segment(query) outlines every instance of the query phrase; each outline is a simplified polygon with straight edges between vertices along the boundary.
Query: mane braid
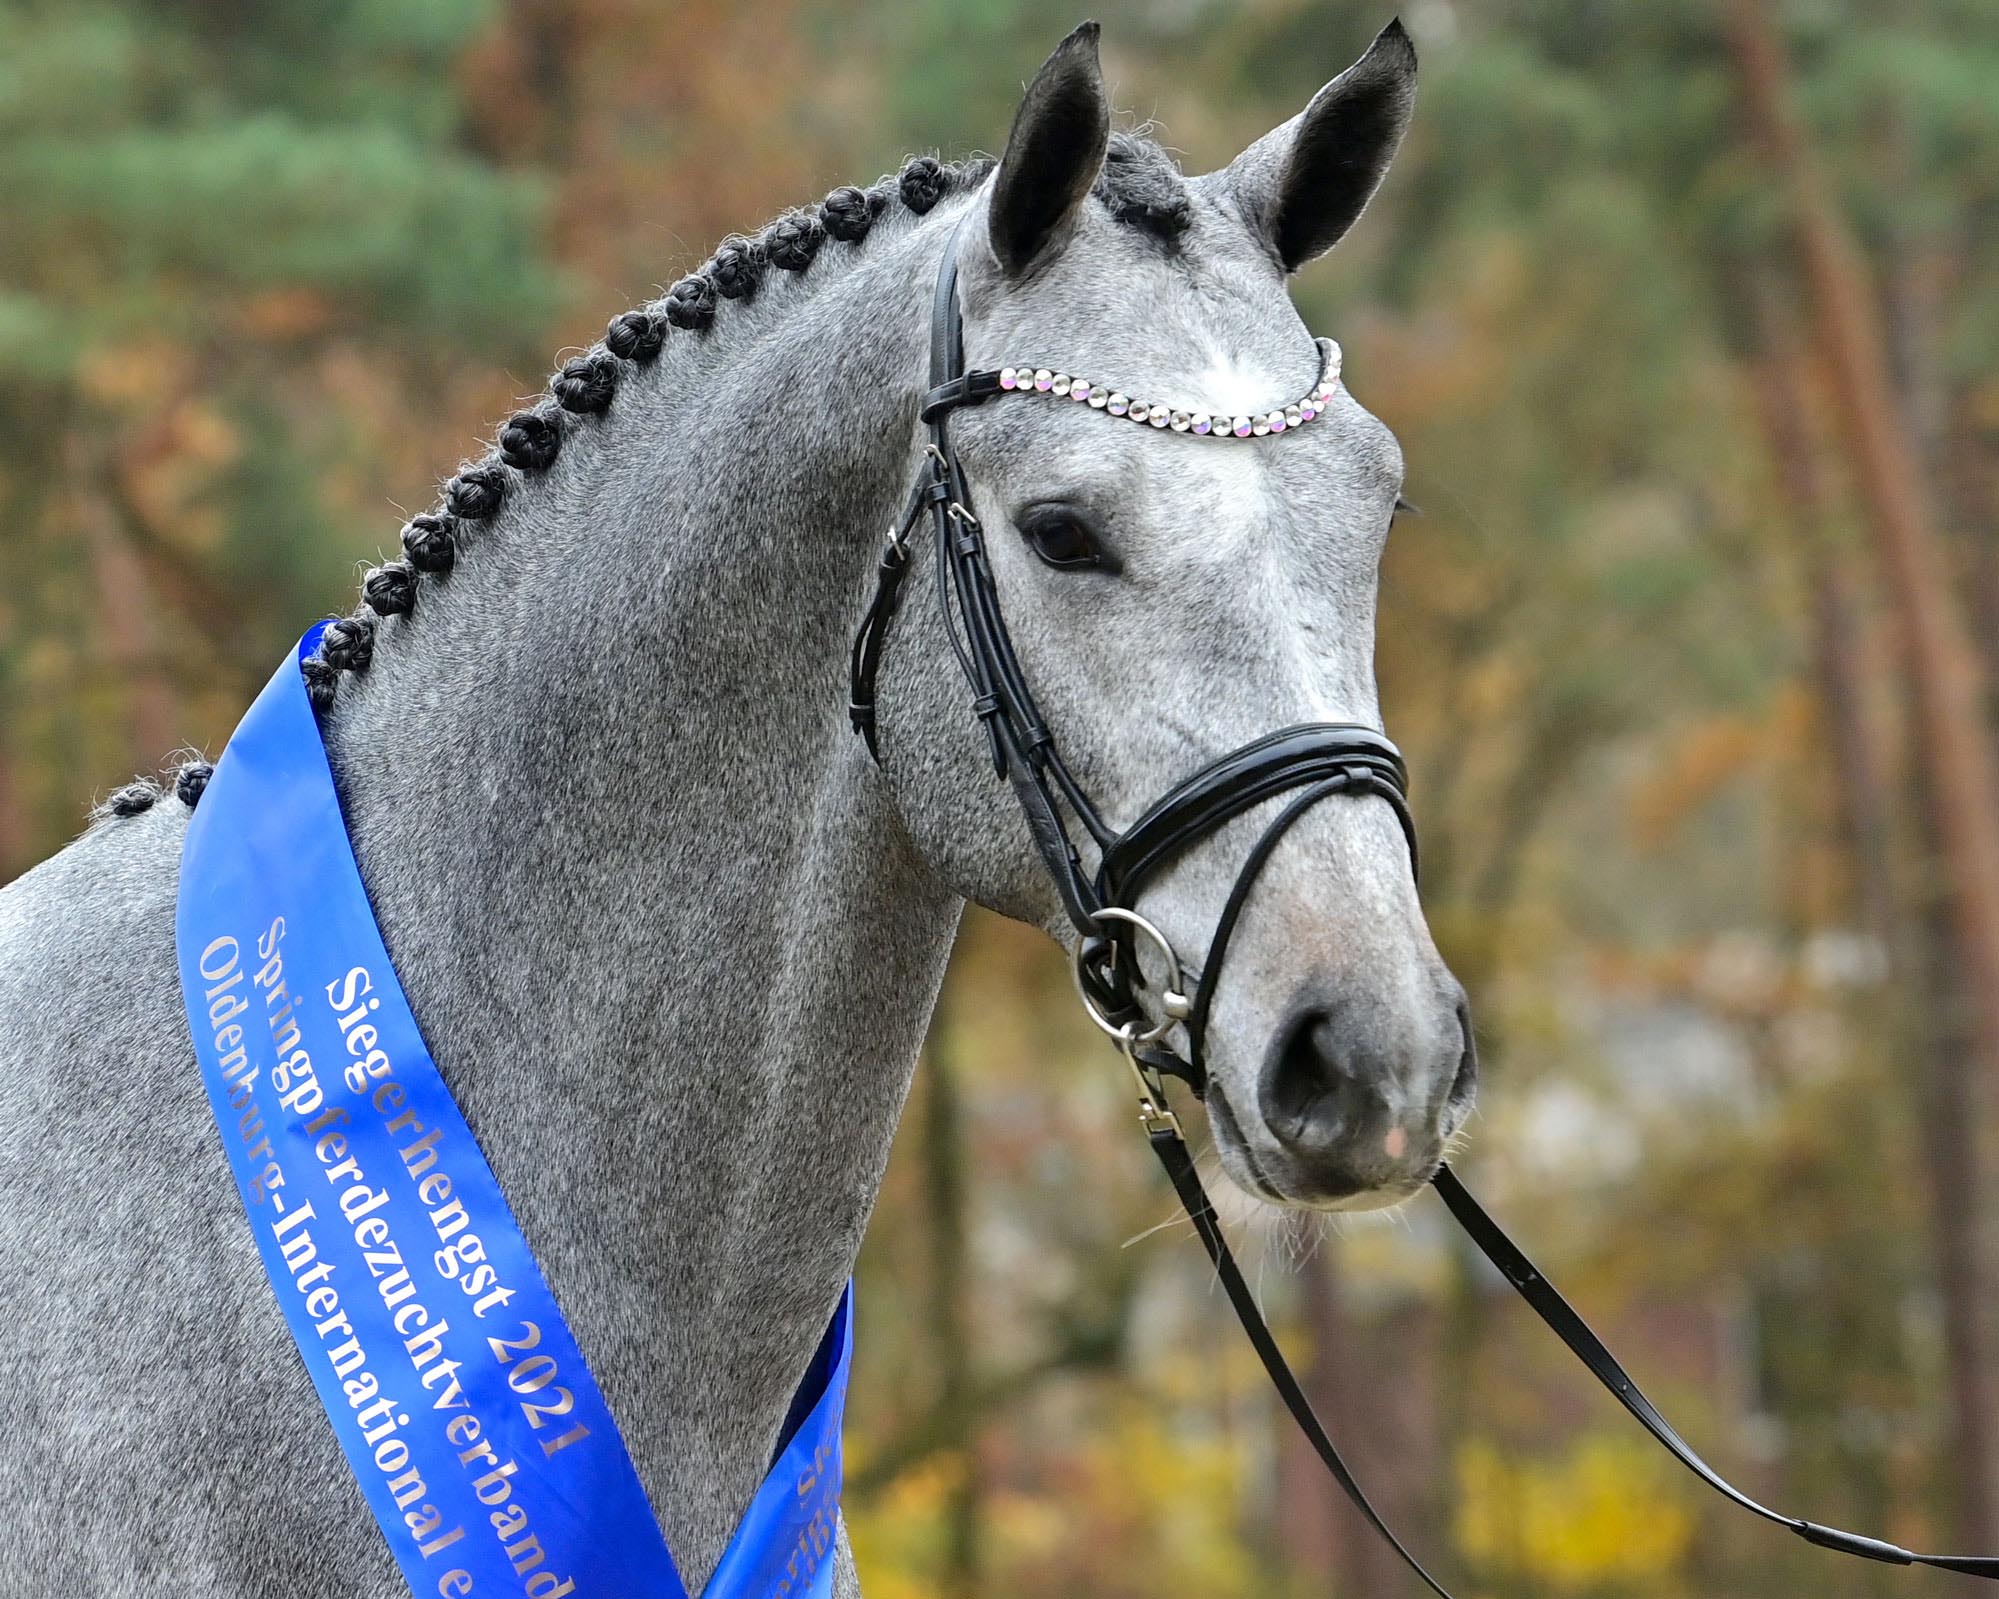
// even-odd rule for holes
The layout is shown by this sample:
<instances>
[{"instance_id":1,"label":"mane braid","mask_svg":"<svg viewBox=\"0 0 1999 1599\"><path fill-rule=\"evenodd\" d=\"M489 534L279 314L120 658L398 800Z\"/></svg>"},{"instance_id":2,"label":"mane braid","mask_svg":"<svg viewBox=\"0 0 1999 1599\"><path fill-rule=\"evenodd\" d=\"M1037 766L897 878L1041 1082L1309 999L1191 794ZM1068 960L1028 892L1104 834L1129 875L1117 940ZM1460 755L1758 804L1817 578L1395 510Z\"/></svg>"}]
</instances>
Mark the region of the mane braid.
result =
<instances>
[{"instance_id":1,"label":"mane braid","mask_svg":"<svg viewBox=\"0 0 1999 1599\"><path fill-rule=\"evenodd\" d=\"M870 187L841 186L815 207L785 212L752 237L732 234L721 242L706 264L675 282L660 300L612 318L601 344L564 362L550 380L548 396L507 419L498 430L492 455L462 466L443 487L440 507L412 517L402 530L403 557L371 569L362 581L362 608L328 626L315 653L300 664L312 704L322 714L332 706L343 674L367 672L374 658L380 620L414 613L426 575L441 580L450 573L470 528L494 519L513 495L554 464L567 438L585 419L607 413L623 380L657 361L671 331L698 332L712 328L723 300L751 301L771 269L804 273L829 243L860 244L893 204L923 216L950 194L974 188L993 169L990 157L952 163L921 155ZM129 788L113 797L112 808L152 803ZM201 784L178 783L198 799Z\"/></svg>"},{"instance_id":2,"label":"mane braid","mask_svg":"<svg viewBox=\"0 0 1999 1599\"><path fill-rule=\"evenodd\" d=\"M612 317L600 344L565 361L550 379L547 394L500 425L491 454L463 465L442 487L440 506L409 518L400 535L403 555L365 573L359 609L331 623L301 670L312 706L322 716L333 706L343 673L364 674L373 663L381 620L412 615L428 578L441 582L451 573L469 530L495 519L510 499L555 463L569 434L610 409L623 382L658 359L671 331L700 332L713 327L722 301L752 301L771 270L802 273L832 244L858 245L894 205L920 218L949 196L977 187L997 164L990 156L949 163L924 154L869 187L836 187L818 205L784 213L753 236L729 235L703 266L674 283L660 300ZM1147 139L1120 133L1097 186L1098 196L1118 219L1169 240L1187 224L1187 200L1169 158ZM159 781L143 777L114 791L93 814L127 818L149 811L166 793ZM199 759L177 767L171 787L190 809L197 804L214 768Z\"/></svg>"}]
</instances>

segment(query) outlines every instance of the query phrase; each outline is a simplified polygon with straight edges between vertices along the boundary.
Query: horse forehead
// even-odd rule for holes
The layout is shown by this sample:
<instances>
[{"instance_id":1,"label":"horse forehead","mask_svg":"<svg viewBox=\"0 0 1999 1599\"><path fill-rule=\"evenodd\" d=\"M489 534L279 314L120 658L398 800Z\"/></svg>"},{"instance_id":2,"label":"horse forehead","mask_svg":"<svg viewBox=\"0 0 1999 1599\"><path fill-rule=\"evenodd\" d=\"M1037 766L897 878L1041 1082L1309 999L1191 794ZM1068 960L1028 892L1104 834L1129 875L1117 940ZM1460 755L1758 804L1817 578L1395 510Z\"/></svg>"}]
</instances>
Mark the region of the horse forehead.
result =
<instances>
[{"instance_id":1,"label":"horse forehead","mask_svg":"<svg viewBox=\"0 0 1999 1599\"><path fill-rule=\"evenodd\" d=\"M1063 318L1093 358L1106 364L1105 379L1145 389L1145 397L1209 410L1265 408L1295 400L1316 372L1317 352L1293 306L1283 294L1260 294L1227 272L1204 282L1168 262L1149 262L1131 275L1114 303Z\"/></svg>"},{"instance_id":2,"label":"horse forehead","mask_svg":"<svg viewBox=\"0 0 1999 1599\"><path fill-rule=\"evenodd\" d=\"M1261 414L1297 401L1319 375L1320 351L1280 283L1263 282L1255 263L1232 259L1213 260L1204 268L1171 258L1135 261L1110 299L1094 303L1089 295L1055 296L1048 328L1035 328L1024 342L1039 347L1052 339L1058 347L1052 354L1099 385L1128 393L1133 399L1219 415Z\"/></svg>"},{"instance_id":3,"label":"horse forehead","mask_svg":"<svg viewBox=\"0 0 1999 1599\"><path fill-rule=\"evenodd\" d=\"M1276 375L1284 375L1287 352L1307 343L1280 274L1239 222L1210 205L1197 206L1194 224L1169 243L1087 207L1072 240L1030 281L1008 288L986 274L974 274L968 311L1005 344L1033 344L1040 355L1103 367L1092 375L1113 383L1172 382L1183 391L1205 367L1224 358L1246 367L1262 359Z\"/></svg>"}]
</instances>

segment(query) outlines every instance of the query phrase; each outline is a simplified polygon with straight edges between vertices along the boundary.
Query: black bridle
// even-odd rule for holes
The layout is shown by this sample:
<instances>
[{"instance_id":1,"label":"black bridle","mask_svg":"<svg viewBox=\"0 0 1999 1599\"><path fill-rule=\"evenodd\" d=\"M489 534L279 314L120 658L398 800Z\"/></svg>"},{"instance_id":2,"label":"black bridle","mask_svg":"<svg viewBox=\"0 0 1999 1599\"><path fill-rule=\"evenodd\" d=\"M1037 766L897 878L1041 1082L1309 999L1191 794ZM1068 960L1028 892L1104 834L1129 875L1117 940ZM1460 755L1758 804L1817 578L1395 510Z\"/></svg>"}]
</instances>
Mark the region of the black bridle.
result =
<instances>
[{"instance_id":1,"label":"black bridle","mask_svg":"<svg viewBox=\"0 0 1999 1599\"><path fill-rule=\"evenodd\" d=\"M1383 735L1358 724L1314 723L1282 729L1222 756L1179 783L1122 832L1109 827L1069 768L1034 700L1005 626L981 525L947 427L952 412L1003 392L1001 372L965 369L957 281L959 240L975 211L959 224L940 266L933 303L928 388L919 413L930 434L923 465L880 556L875 593L853 642L849 715L878 761L875 685L881 656L911 563L911 537L928 514L942 622L973 694L996 774L1010 784L1079 940L1075 955L1078 989L1093 1020L1116 1039L1137 1078L1141 1123L1269 1377L1304 1435L1359 1511L1434 1593L1451 1598L1378 1514L1330 1439L1271 1333L1227 1243L1164 1088L1163 1076L1180 1077L1199 1095L1206 1091L1203 1035L1232 932L1256 882L1283 835L1314 805L1337 794L1388 802L1416 859L1416 838L1401 755ZM1738 1490L1704 1461L1642 1393L1610 1351L1444 1165L1431 1180L1448 1209L1476 1246L1602 1384L1675 1459L1732 1502L1822 1547L1873 1560L1999 1579L1999 1558L1926 1555L1773 1511ZM1248 851L1215 926L1191 995L1173 948L1136 907L1146 887L1180 854L1256 806L1289 795ZM1140 1003L1139 941L1150 942L1164 963L1157 1022ZM1087 833L1100 861L1093 875L1085 868L1064 812ZM1165 1042L1177 1026L1188 1040L1184 1055Z\"/></svg>"}]
</instances>

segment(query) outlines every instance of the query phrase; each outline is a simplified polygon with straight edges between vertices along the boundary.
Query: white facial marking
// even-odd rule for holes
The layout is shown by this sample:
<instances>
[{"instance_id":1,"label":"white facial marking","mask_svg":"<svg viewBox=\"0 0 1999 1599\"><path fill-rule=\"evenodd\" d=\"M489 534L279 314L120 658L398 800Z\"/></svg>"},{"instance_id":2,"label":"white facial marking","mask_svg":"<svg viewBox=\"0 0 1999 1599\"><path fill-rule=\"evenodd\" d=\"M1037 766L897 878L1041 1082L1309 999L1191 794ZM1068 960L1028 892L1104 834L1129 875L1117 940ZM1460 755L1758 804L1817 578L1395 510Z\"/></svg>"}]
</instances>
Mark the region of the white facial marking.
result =
<instances>
[{"instance_id":1,"label":"white facial marking","mask_svg":"<svg viewBox=\"0 0 1999 1599\"><path fill-rule=\"evenodd\" d=\"M1201 468L1215 474L1223 486L1220 500L1234 511L1220 526L1203 530L1202 536L1212 549L1216 541L1245 540L1272 523L1276 507L1256 448L1246 440L1230 440L1198 458ZM1220 351L1211 351L1206 365L1190 370L1188 394L1171 402L1188 405L1213 415L1218 434L1235 414L1260 415L1293 396L1282 395L1273 374Z\"/></svg>"},{"instance_id":2,"label":"white facial marking","mask_svg":"<svg viewBox=\"0 0 1999 1599\"><path fill-rule=\"evenodd\" d=\"M1187 398L1216 413L1244 413L1262 415L1272 407L1294 401L1297 395L1280 393L1270 374L1225 355L1217 354L1195 378L1196 391Z\"/></svg>"}]
</instances>

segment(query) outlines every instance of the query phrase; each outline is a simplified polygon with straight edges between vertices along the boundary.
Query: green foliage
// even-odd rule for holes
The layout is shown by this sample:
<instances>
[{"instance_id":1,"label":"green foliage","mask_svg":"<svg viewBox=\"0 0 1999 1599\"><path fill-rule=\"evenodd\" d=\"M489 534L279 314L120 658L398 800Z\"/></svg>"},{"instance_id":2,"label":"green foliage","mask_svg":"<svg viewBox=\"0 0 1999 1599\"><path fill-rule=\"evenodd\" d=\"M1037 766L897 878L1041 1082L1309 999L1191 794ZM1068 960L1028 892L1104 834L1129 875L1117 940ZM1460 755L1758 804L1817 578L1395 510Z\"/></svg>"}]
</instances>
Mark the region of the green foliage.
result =
<instances>
[{"instance_id":1,"label":"green foliage","mask_svg":"<svg viewBox=\"0 0 1999 1599\"><path fill-rule=\"evenodd\" d=\"M522 273L519 260L530 253L539 203L534 187L493 173L477 162L426 149L392 126L310 127L271 112L168 133L144 128L88 142L72 137L18 141L7 153L0 178L17 198L15 217L46 255L63 257L87 251L93 237L116 237L118 271L143 285L162 281L246 290L307 281L348 302L352 317L471 339L488 327L546 315L549 284Z\"/></svg>"},{"instance_id":2,"label":"green foliage","mask_svg":"<svg viewBox=\"0 0 1999 1599\"><path fill-rule=\"evenodd\" d=\"M103 678L109 661L159 658L194 640L199 669L172 691L228 702L302 617L341 602L357 555L381 547L393 522L379 478L362 504L338 497L345 477L377 464L396 434L392 412L421 410L475 373L546 358L547 329L569 292L546 244L550 175L501 167L473 144L457 63L495 21L494 7L471 0L321 0L304 6L15 4L0 10L0 345L0 508L8 515L9 573L24 575L0 616L0 779L0 834L11 866L73 828L78 798L170 750L120 750L118 699ZM84 741L85 767L12 730L89 723L111 737ZM146 622L149 640L111 640L90 619L115 588ZM442 415L423 473L447 468L484 415ZM106 545L126 535L143 552L137 570ZM369 395L368 369L384 373L381 396ZM220 611L214 594L247 596Z\"/></svg>"},{"instance_id":3,"label":"green foliage","mask_svg":"<svg viewBox=\"0 0 1999 1599\"><path fill-rule=\"evenodd\" d=\"M470 342L494 329L542 323L554 305L555 279L538 257L544 186L532 175L505 173L458 147L435 107L452 98L435 55L462 41L483 7L326 5L306 40L296 8L270 8L267 22L221 39L158 18L87 10L8 18L0 35L0 183L9 195L10 225L0 252L11 280L35 284L49 305L102 324L107 335L160 323L199 338L235 295L304 284L336 300L352 326ZM343 85L337 102L276 82L278 60L292 78ZM395 50L407 49L423 76L406 75Z\"/></svg>"}]
</instances>

